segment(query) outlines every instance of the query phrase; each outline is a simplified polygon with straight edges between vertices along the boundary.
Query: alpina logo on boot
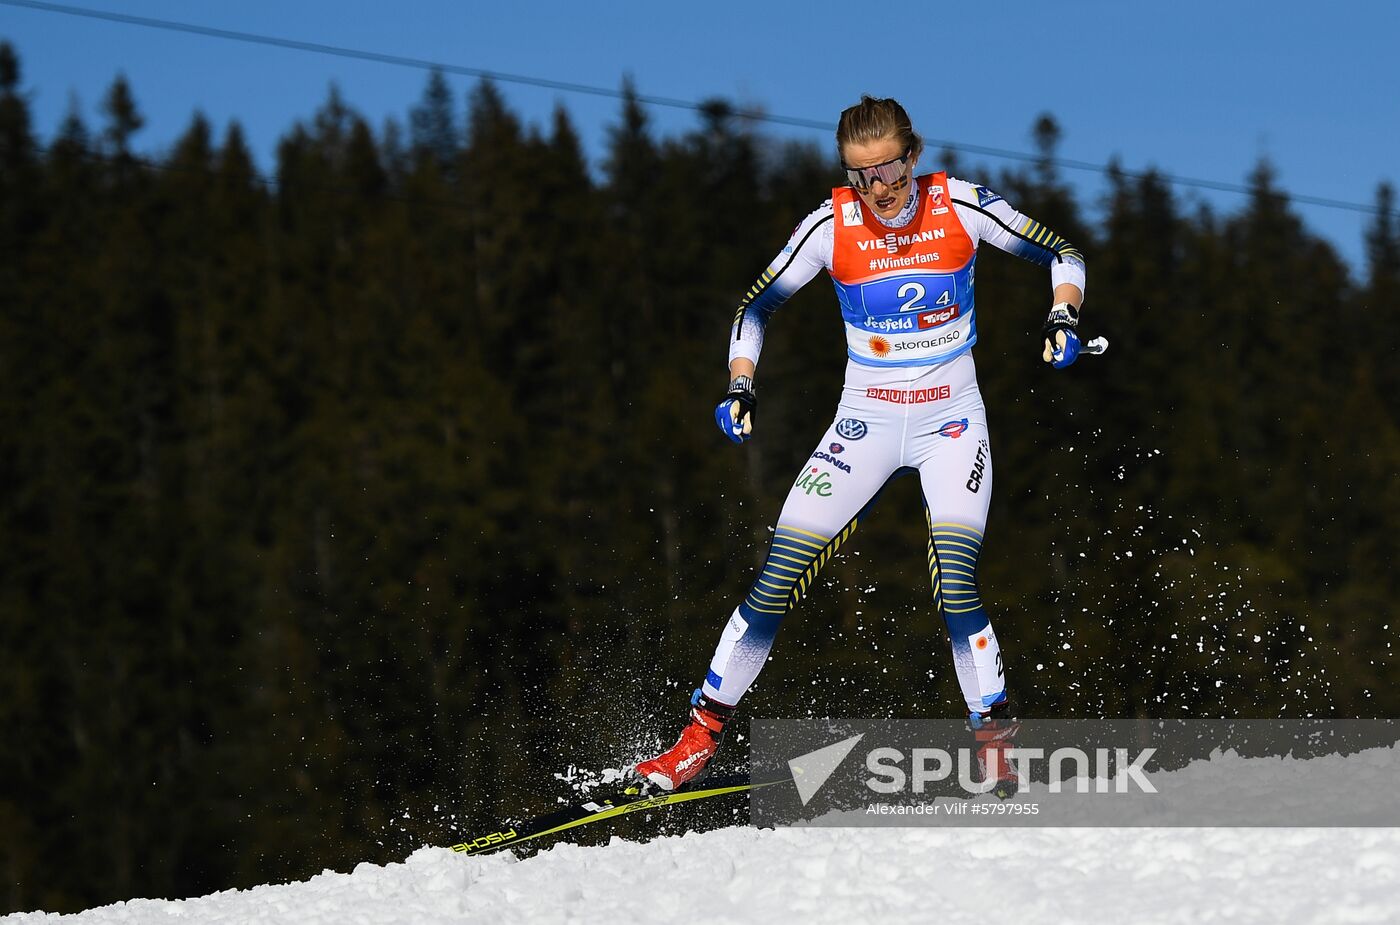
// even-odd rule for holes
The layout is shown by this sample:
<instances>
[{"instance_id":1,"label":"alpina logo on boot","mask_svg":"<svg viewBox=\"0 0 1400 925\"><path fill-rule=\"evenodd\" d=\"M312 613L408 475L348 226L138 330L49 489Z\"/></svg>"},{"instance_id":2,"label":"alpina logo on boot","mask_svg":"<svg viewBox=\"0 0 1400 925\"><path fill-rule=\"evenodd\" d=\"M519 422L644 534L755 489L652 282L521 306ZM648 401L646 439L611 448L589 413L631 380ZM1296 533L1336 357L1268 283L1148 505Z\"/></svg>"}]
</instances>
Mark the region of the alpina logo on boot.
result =
<instances>
[{"instance_id":1,"label":"alpina logo on boot","mask_svg":"<svg viewBox=\"0 0 1400 925\"><path fill-rule=\"evenodd\" d=\"M696 753L678 763L675 769L679 772L683 772L698 761L703 761L709 757L711 751L705 750Z\"/></svg>"}]
</instances>

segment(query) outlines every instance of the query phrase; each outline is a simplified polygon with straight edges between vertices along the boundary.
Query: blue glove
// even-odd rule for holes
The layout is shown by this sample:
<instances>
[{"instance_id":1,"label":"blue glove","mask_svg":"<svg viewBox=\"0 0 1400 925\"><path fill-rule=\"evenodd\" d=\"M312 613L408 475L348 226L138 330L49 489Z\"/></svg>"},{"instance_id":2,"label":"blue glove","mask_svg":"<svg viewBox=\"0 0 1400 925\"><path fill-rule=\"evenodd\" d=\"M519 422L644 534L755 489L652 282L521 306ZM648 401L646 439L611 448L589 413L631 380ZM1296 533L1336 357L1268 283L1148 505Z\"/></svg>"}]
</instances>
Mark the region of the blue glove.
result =
<instances>
[{"instance_id":1,"label":"blue glove","mask_svg":"<svg viewBox=\"0 0 1400 925\"><path fill-rule=\"evenodd\" d=\"M1081 343L1076 328L1079 317L1078 309L1069 302L1061 302L1052 307L1043 329L1044 345L1042 359L1057 369L1062 369L1072 364L1077 358L1081 349Z\"/></svg>"},{"instance_id":2,"label":"blue glove","mask_svg":"<svg viewBox=\"0 0 1400 925\"><path fill-rule=\"evenodd\" d=\"M753 392L753 382L750 376L737 376L730 382L728 394L717 406L715 412L716 423L729 439L736 443L741 443L751 438L754 411L756 407L756 398Z\"/></svg>"}]
</instances>

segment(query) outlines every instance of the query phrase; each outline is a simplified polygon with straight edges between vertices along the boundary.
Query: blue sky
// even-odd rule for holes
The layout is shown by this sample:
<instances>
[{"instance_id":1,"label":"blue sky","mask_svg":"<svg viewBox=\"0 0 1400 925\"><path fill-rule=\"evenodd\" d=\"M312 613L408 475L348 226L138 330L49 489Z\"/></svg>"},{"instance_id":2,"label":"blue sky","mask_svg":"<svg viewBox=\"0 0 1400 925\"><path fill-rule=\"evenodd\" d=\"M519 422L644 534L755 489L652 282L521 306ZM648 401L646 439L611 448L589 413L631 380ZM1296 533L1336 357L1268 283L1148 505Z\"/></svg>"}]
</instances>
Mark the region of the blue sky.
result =
<instances>
[{"instance_id":1,"label":"blue sky","mask_svg":"<svg viewBox=\"0 0 1400 925\"><path fill-rule=\"evenodd\" d=\"M776 113L830 122L863 92L900 97L925 136L1029 152L1029 128L1039 112L1052 112L1064 130L1061 156L1100 163L1116 156L1129 168L1155 167L1179 175L1241 183L1262 155L1274 162L1284 189L1369 204L1380 180L1400 181L1400 2L1204 2L1181 0L1171 5L1117 0L982 4L740 3L581 3L324 0L224 3L165 0L71 0L76 5L608 87L630 74L643 94L695 99L720 95ZM18 47L40 134L47 139L74 99L94 124L101 95L119 70L129 77L148 123L137 144L152 152L171 144L198 108L219 125L241 121L264 169L270 168L277 137L322 104L332 83L377 126L387 116L402 117L423 91L423 71L0 6L0 35ZM506 98L525 119L542 123L560 101L570 110L592 158L598 159L617 101L504 83ZM1299 205L1306 222L1359 264L1367 215ZM1094 174L1069 173L1094 218L1102 186ZM653 110L661 131L681 131L696 124L686 111ZM1243 204L1240 196L1180 191L1228 210ZM823 132L768 126L767 133L827 142ZM1001 169L1009 162L975 157L966 162ZM453 76L453 88L465 94L473 80Z\"/></svg>"}]
</instances>

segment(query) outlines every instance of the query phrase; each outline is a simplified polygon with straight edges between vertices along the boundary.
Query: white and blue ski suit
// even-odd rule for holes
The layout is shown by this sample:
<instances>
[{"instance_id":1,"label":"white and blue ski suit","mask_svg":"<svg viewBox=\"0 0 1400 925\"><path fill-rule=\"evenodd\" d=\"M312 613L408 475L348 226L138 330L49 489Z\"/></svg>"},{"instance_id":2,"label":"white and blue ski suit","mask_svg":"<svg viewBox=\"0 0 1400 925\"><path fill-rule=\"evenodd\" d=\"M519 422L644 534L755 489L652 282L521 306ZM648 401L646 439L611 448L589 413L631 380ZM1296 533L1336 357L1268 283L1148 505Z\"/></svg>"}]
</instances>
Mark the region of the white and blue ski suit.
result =
<instances>
[{"instance_id":1,"label":"white and blue ski suit","mask_svg":"<svg viewBox=\"0 0 1400 925\"><path fill-rule=\"evenodd\" d=\"M843 394L832 423L802 466L781 511L765 565L724 629L700 691L726 706L737 704L765 664L783 618L805 594L818 572L867 515L880 489L896 472L914 470L920 478L928 527L928 564L934 601L948 627L958 680L969 710L981 714L1007 698L999 644L979 595L976 574L992 487L992 458L985 413L971 353L977 337L974 286L976 251L982 241L1050 269L1052 287L1066 282L1085 289L1083 256L1064 239L1017 211L989 189L938 173L918 177L908 205L889 223L865 209L854 190L844 186L802 222L741 303L731 333L730 356L758 360L766 324L779 306L824 268L832 275L845 326L848 358Z\"/></svg>"}]
</instances>

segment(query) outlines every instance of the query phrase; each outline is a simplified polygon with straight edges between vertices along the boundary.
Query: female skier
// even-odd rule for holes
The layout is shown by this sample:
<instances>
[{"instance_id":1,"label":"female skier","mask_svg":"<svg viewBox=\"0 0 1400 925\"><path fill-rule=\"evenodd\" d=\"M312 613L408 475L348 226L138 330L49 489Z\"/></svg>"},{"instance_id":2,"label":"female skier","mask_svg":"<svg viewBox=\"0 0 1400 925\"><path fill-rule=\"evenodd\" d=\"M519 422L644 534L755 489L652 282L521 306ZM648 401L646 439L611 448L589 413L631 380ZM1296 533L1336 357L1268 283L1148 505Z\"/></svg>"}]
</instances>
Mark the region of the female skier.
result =
<instances>
[{"instance_id":1,"label":"female skier","mask_svg":"<svg viewBox=\"0 0 1400 925\"><path fill-rule=\"evenodd\" d=\"M702 685L692 696L688 723L674 747L637 765L636 773L666 791L697 777L718 748L725 725L764 664L783 618L802 597L817 573L863 520L876 493L898 469L913 469L920 477L929 532L928 557L933 596L951 636L954 667L979 741L1006 735L1008 704L999 645L977 591L976 572L993 482L988 430L971 351L976 341L974 270L977 246L983 242L1050 269L1053 301L1044 329L1043 359L1060 369L1074 362L1081 348L1076 329L1086 274L1081 254L1060 236L1017 211L992 190L940 173L915 174L923 145L898 101L866 97L840 115L837 146L849 185L834 189L829 200L806 218L739 305L730 337L728 393L716 408L717 425L735 443L750 439L756 404L753 379L766 325L775 310L824 268L833 280L845 326L848 356L843 393L834 420L802 468L781 511L766 564L724 628Z\"/></svg>"}]
</instances>

